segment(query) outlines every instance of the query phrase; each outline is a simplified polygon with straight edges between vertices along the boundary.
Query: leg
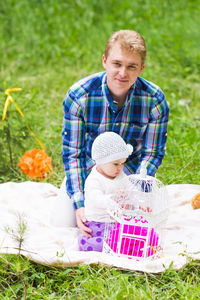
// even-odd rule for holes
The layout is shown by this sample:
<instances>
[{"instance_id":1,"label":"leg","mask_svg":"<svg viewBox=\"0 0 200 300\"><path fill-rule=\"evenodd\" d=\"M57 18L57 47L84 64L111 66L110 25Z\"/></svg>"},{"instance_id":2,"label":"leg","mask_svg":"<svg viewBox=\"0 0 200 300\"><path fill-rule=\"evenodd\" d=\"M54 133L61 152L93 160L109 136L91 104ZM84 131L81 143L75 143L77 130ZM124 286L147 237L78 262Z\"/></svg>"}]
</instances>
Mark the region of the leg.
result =
<instances>
[{"instance_id":1,"label":"leg","mask_svg":"<svg viewBox=\"0 0 200 300\"><path fill-rule=\"evenodd\" d=\"M76 218L74 209L72 203L71 199L69 197L66 192L66 177L65 177L60 188L59 194L52 208L51 217L50 219L51 225L58 227L76 227Z\"/></svg>"},{"instance_id":2,"label":"leg","mask_svg":"<svg viewBox=\"0 0 200 300\"><path fill-rule=\"evenodd\" d=\"M78 238L79 250L82 251L93 251L102 252L103 248L104 235L105 227L105 223L103 222L88 221L85 223L91 230L92 228L92 237L87 237L85 236L81 233L80 232Z\"/></svg>"}]
</instances>

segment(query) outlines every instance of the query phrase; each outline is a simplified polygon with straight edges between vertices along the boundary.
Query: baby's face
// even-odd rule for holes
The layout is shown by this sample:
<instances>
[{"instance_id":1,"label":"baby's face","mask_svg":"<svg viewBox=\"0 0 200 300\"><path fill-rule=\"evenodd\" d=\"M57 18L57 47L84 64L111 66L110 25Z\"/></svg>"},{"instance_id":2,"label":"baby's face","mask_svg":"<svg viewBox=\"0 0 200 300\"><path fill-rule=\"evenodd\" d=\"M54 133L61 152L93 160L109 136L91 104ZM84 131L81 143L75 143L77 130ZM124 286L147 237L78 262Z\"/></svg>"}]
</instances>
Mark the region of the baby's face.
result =
<instances>
[{"instance_id":1,"label":"baby's face","mask_svg":"<svg viewBox=\"0 0 200 300\"><path fill-rule=\"evenodd\" d=\"M123 169L126 159L127 158L121 158L123 159L116 160L108 163L102 164L97 166L98 171L103 175L108 178L113 179L121 173Z\"/></svg>"}]
</instances>

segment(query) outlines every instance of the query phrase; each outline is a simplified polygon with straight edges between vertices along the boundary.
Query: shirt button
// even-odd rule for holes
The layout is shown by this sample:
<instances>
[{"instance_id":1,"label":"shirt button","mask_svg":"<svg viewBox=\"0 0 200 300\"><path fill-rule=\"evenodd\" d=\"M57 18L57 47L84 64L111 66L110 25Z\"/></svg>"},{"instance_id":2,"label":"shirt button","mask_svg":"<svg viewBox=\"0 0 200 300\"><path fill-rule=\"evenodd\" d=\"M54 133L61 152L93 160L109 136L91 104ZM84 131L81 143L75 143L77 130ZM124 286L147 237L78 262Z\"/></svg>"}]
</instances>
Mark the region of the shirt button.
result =
<instances>
[{"instance_id":1,"label":"shirt button","mask_svg":"<svg viewBox=\"0 0 200 300\"><path fill-rule=\"evenodd\" d=\"M116 126L120 126L120 123L116 123Z\"/></svg>"},{"instance_id":2,"label":"shirt button","mask_svg":"<svg viewBox=\"0 0 200 300\"><path fill-rule=\"evenodd\" d=\"M67 135L67 131L65 131L64 134Z\"/></svg>"}]
</instances>

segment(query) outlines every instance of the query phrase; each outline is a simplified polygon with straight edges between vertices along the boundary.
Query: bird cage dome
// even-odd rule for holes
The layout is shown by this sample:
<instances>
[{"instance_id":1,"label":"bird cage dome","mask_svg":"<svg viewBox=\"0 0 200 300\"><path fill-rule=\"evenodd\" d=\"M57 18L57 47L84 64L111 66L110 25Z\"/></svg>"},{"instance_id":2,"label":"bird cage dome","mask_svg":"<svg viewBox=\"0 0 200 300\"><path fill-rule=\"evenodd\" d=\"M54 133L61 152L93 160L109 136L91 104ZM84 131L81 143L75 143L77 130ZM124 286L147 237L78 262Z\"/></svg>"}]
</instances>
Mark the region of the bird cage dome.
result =
<instances>
[{"instance_id":1,"label":"bird cage dome","mask_svg":"<svg viewBox=\"0 0 200 300\"><path fill-rule=\"evenodd\" d=\"M108 208L108 212L111 218L111 222L106 223L104 237L103 252L129 258L134 258L138 260L143 259L160 257L163 251L165 234L165 228L168 214L166 190L162 182L154 177L147 175L146 162L142 162L140 174L136 174L127 176L124 182L124 190L117 191L116 194L110 202Z\"/></svg>"}]
</instances>

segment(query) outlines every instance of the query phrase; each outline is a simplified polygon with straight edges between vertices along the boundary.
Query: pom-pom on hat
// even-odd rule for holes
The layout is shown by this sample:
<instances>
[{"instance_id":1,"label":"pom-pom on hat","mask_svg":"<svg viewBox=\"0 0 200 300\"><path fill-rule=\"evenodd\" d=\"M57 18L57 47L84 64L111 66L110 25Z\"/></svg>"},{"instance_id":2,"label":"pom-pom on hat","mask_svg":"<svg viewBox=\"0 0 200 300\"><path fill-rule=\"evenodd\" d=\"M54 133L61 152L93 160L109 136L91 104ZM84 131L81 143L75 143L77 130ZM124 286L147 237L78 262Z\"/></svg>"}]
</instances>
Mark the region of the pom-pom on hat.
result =
<instances>
[{"instance_id":1,"label":"pom-pom on hat","mask_svg":"<svg viewBox=\"0 0 200 300\"><path fill-rule=\"evenodd\" d=\"M121 136L114 132L105 132L96 137L96 138L93 143L92 148L92 159L96 162L96 166L97 165L108 163L119 159L126 158L133 152L133 148L132 145L128 144L125 143Z\"/></svg>"}]
</instances>

